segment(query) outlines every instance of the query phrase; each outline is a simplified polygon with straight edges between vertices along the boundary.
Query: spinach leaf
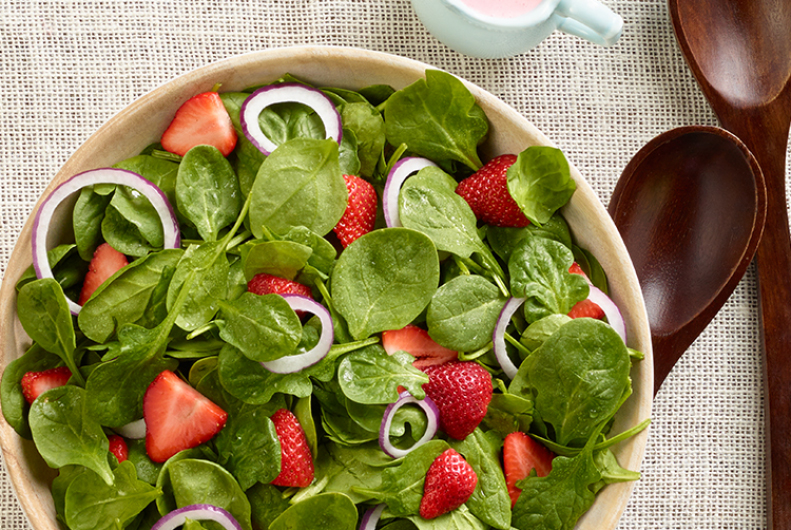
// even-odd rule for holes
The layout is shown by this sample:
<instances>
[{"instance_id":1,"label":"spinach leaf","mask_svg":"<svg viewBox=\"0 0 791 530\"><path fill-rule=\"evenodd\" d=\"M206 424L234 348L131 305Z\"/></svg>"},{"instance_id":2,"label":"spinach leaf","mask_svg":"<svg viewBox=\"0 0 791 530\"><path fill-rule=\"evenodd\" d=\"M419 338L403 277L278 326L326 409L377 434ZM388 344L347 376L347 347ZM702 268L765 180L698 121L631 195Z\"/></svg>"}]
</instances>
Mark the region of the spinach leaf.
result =
<instances>
[{"instance_id":1,"label":"spinach leaf","mask_svg":"<svg viewBox=\"0 0 791 530\"><path fill-rule=\"evenodd\" d=\"M292 411L297 418L304 431L313 458L316 459L318 452L318 433L312 411L312 396L297 399Z\"/></svg>"},{"instance_id":2,"label":"spinach leaf","mask_svg":"<svg viewBox=\"0 0 791 530\"><path fill-rule=\"evenodd\" d=\"M529 381L536 394L535 407L544 421L554 427L557 442L563 445L582 445L587 441L598 425L612 417L631 388L629 373L631 364L626 346L615 331L606 323L592 319L575 319L563 326L526 360Z\"/></svg>"},{"instance_id":3,"label":"spinach leaf","mask_svg":"<svg viewBox=\"0 0 791 530\"><path fill-rule=\"evenodd\" d=\"M161 247L165 241L161 219L148 199L137 191L125 186L118 186L109 204L120 215L136 228L139 233L151 247ZM168 162L168 164L176 165Z\"/></svg>"},{"instance_id":4,"label":"spinach leaf","mask_svg":"<svg viewBox=\"0 0 791 530\"><path fill-rule=\"evenodd\" d=\"M106 210L101 225L102 236L109 245L123 254L137 257L141 257L155 250L155 246L150 243L140 231L137 225L126 217L113 206L112 201Z\"/></svg>"},{"instance_id":5,"label":"spinach leaf","mask_svg":"<svg viewBox=\"0 0 791 530\"><path fill-rule=\"evenodd\" d=\"M356 530L358 515L356 506L348 496L337 493L323 493L302 501L290 507L274 520L269 526L269 530L291 530L295 529L306 530Z\"/></svg>"},{"instance_id":6,"label":"spinach leaf","mask_svg":"<svg viewBox=\"0 0 791 530\"><path fill-rule=\"evenodd\" d=\"M242 198L237 178L230 164L216 147L205 145L200 145L188 150L179 166L175 189L178 209L197 229L204 241L216 241L220 230L236 220L242 208Z\"/></svg>"},{"instance_id":7,"label":"spinach leaf","mask_svg":"<svg viewBox=\"0 0 791 530\"><path fill-rule=\"evenodd\" d=\"M612 451L608 449L594 452L594 460L601 475L601 482L595 486L594 491L598 491L607 484L639 480L641 476L640 472L631 471L621 467Z\"/></svg>"},{"instance_id":8,"label":"spinach leaf","mask_svg":"<svg viewBox=\"0 0 791 530\"><path fill-rule=\"evenodd\" d=\"M306 266L313 251L311 247L291 241L266 241L247 244L242 247L242 257L245 279L249 282L256 274L264 273L292 280L297 276L298 272Z\"/></svg>"},{"instance_id":9,"label":"spinach leaf","mask_svg":"<svg viewBox=\"0 0 791 530\"><path fill-rule=\"evenodd\" d=\"M179 508L194 504L211 504L224 509L231 513L241 526L243 530L251 530L251 508L248 499L232 475L221 466L210 461L191 458L185 458L172 463L167 470L176 504Z\"/></svg>"},{"instance_id":10,"label":"spinach leaf","mask_svg":"<svg viewBox=\"0 0 791 530\"><path fill-rule=\"evenodd\" d=\"M128 453L128 460L134 465L136 472L138 478L154 486L163 464L153 462L148 456L145 446L145 438L141 439L127 439Z\"/></svg>"},{"instance_id":11,"label":"spinach leaf","mask_svg":"<svg viewBox=\"0 0 791 530\"><path fill-rule=\"evenodd\" d=\"M226 424L217 436L215 445L220 458L219 463L234 475L244 492L257 482L269 483L277 477L281 469L281 447L274 424L269 418L272 412L268 407L243 405L231 410Z\"/></svg>"},{"instance_id":12,"label":"spinach leaf","mask_svg":"<svg viewBox=\"0 0 791 530\"><path fill-rule=\"evenodd\" d=\"M511 500L499 460L499 450L502 445L502 438L494 431L484 432L477 428L462 441L450 441L451 447L461 454L474 470L478 478L475 490L466 503L471 513L486 524L501 530L511 530Z\"/></svg>"},{"instance_id":13,"label":"spinach leaf","mask_svg":"<svg viewBox=\"0 0 791 530\"><path fill-rule=\"evenodd\" d=\"M601 265L594 255L587 250L574 245L571 247L574 254L575 261L577 262L593 284L605 293L609 294L609 288L606 273Z\"/></svg>"},{"instance_id":14,"label":"spinach leaf","mask_svg":"<svg viewBox=\"0 0 791 530\"><path fill-rule=\"evenodd\" d=\"M413 515L406 518L413 523L418 530L486 530L487 526L470 511L465 504L457 509L436 518L429 520L423 519L422 517Z\"/></svg>"},{"instance_id":15,"label":"spinach leaf","mask_svg":"<svg viewBox=\"0 0 791 530\"><path fill-rule=\"evenodd\" d=\"M257 483L245 492L251 505L251 517L254 528L263 529L269 529L272 522L290 506L289 500L283 496L282 492L276 487L270 484Z\"/></svg>"},{"instance_id":16,"label":"spinach leaf","mask_svg":"<svg viewBox=\"0 0 791 530\"><path fill-rule=\"evenodd\" d=\"M381 483L382 468L392 463L392 459L382 451L377 442L373 442L363 445L348 447L333 443L326 444L327 452L326 465L318 467L324 472L322 476L328 478L324 491L342 493L347 495L356 503L364 502L370 499L369 495L360 494L356 489L377 489Z\"/></svg>"},{"instance_id":17,"label":"spinach leaf","mask_svg":"<svg viewBox=\"0 0 791 530\"><path fill-rule=\"evenodd\" d=\"M262 164L251 191L250 220L251 230L256 237L263 237L263 226L267 226L278 233L286 233L291 227L304 226L321 235L327 234L337 223L345 212L348 195L338 160L338 145L333 139L321 140L298 138L280 145Z\"/></svg>"},{"instance_id":18,"label":"spinach leaf","mask_svg":"<svg viewBox=\"0 0 791 530\"><path fill-rule=\"evenodd\" d=\"M354 339L363 339L374 333L390 329L399 329L410 323L425 309L438 286L439 278L439 261L435 246L428 237L416 231L403 228L387 228L370 232L349 245L340 256L331 276L331 288L335 308L348 323L349 331Z\"/></svg>"},{"instance_id":19,"label":"spinach leaf","mask_svg":"<svg viewBox=\"0 0 791 530\"><path fill-rule=\"evenodd\" d=\"M504 437L513 432L517 431L528 432L532 421L532 417L534 406L532 399L528 399L522 395L507 393L494 393L491 401L487 409L487 413L482 422L487 428L497 432Z\"/></svg>"},{"instance_id":20,"label":"spinach leaf","mask_svg":"<svg viewBox=\"0 0 791 530\"><path fill-rule=\"evenodd\" d=\"M57 476L52 480L51 491L57 519L65 525L66 524L65 513L65 498L68 488L77 476L90 471L83 466L77 465L69 465L59 468Z\"/></svg>"},{"instance_id":21,"label":"spinach leaf","mask_svg":"<svg viewBox=\"0 0 791 530\"><path fill-rule=\"evenodd\" d=\"M96 248L101 244L102 237L101 230L102 223L106 209L113 195L101 194L94 191L93 186L89 186L81 189L73 210L72 221L75 240L79 253L83 260L90 261Z\"/></svg>"},{"instance_id":22,"label":"spinach leaf","mask_svg":"<svg viewBox=\"0 0 791 530\"><path fill-rule=\"evenodd\" d=\"M324 238L307 228L302 226L298 226L290 229L286 234L282 236L284 240L300 244L311 248L312 251L307 260L308 264L314 267L323 273L328 275L331 271L334 264L337 252L334 246Z\"/></svg>"},{"instance_id":23,"label":"spinach leaf","mask_svg":"<svg viewBox=\"0 0 791 530\"><path fill-rule=\"evenodd\" d=\"M554 314L545 317L535 322L529 326L521 336L520 341L527 348L532 351L539 347L562 326L571 321L571 318L563 314Z\"/></svg>"},{"instance_id":24,"label":"spinach leaf","mask_svg":"<svg viewBox=\"0 0 791 530\"><path fill-rule=\"evenodd\" d=\"M71 530L112 530L123 528L135 518L141 511L162 493L149 484L137 478L134 465L128 461L120 463L113 472L114 480L112 484L106 484L98 474L89 471L76 476L66 491L65 500L65 520Z\"/></svg>"},{"instance_id":25,"label":"spinach leaf","mask_svg":"<svg viewBox=\"0 0 791 530\"><path fill-rule=\"evenodd\" d=\"M507 263L513 250L525 239L529 237L540 237L557 241L567 247L572 249L572 238L568 225L561 215L556 212L544 223L540 226L533 224L520 228L488 226L486 237L493 251Z\"/></svg>"},{"instance_id":26,"label":"spinach leaf","mask_svg":"<svg viewBox=\"0 0 791 530\"><path fill-rule=\"evenodd\" d=\"M235 301L229 302L220 302L225 323L221 326L220 337L240 350L249 359L259 362L271 361L297 353L297 347L302 337L302 327L299 319L294 311L282 296L274 294L260 296L252 293L246 293Z\"/></svg>"},{"instance_id":27,"label":"spinach leaf","mask_svg":"<svg viewBox=\"0 0 791 530\"><path fill-rule=\"evenodd\" d=\"M38 450L45 462L52 468L58 468L69 465L81 465L97 473L106 484L111 485L114 479L109 463L109 443L99 423L90 412L87 406L86 390L72 385L66 385L49 390L38 397L30 407L29 419L32 436Z\"/></svg>"},{"instance_id":28,"label":"spinach leaf","mask_svg":"<svg viewBox=\"0 0 791 530\"><path fill-rule=\"evenodd\" d=\"M476 147L482 142L488 131L488 122L483 111L476 102L474 97L459 79L445 72L428 69L425 80L421 79L390 96L385 107L384 115L388 142L395 146L406 144L410 151L446 166L452 161L460 162L475 171L482 166Z\"/></svg>"},{"instance_id":29,"label":"spinach leaf","mask_svg":"<svg viewBox=\"0 0 791 530\"><path fill-rule=\"evenodd\" d=\"M148 307L153 293L159 284L165 269L176 265L184 252L178 249L169 249L154 253L130 263L101 285L84 305L78 316L78 322L80 329L87 337L96 342L103 343L115 333L117 326L138 321L145 313Z\"/></svg>"},{"instance_id":30,"label":"spinach leaf","mask_svg":"<svg viewBox=\"0 0 791 530\"><path fill-rule=\"evenodd\" d=\"M450 446L444 440L434 439L415 449L402 458L399 463L387 468L381 472L382 481L380 486L374 489L357 488L358 493L369 494L378 501L386 503L390 512L396 516L402 516L417 515L423 495L423 491L426 474L430 466L437 457Z\"/></svg>"},{"instance_id":31,"label":"spinach leaf","mask_svg":"<svg viewBox=\"0 0 791 530\"><path fill-rule=\"evenodd\" d=\"M66 298L60 285L52 278L45 278L28 283L20 289L17 298L17 315L25 331L33 341L49 352L56 354L61 358L77 380L83 382L74 356L76 348L76 338L73 321Z\"/></svg>"},{"instance_id":32,"label":"spinach leaf","mask_svg":"<svg viewBox=\"0 0 791 530\"><path fill-rule=\"evenodd\" d=\"M88 264L79 257L76 244L64 244L55 247L47 252L48 261L54 277L61 286L68 298L72 294L68 291L73 290L78 292L73 293L73 298L76 299L79 293L75 288L80 288L84 277L88 269ZM22 275L17 282L16 287L17 293L25 284L38 279L32 264Z\"/></svg>"},{"instance_id":33,"label":"spinach leaf","mask_svg":"<svg viewBox=\"0 0 791 530\"><path fill-rule=\"evenodd\" d=\"M378 344L347 354L338 365L338 380L343 393L351 400L365 404L384 404L397 402L399 394L398 387L402 386L418 399L423 399L425 393L421 387L429 381L427 374L411 366L415 358L406 352L397 352L390 356Z\"/></svg>"},{"instance_id":34,"label":"spinach leaf","mask_svg":"<svg viewBox=\"0 0 791 530\"><path fill-rule=\"evenodd\" d=\"M473 351L481 348L491 341L495 325L506 300L498 288L483 277L475 275L464 275L455 278L441 286L434 295L428 307L426 320L430 337L444 347L457 351Z\"/></svg>"},{"instance_id":35,"label":"spinach leaf","mask_svg":"<svg viewBox=\"0 0 791 530\"><path fill-rule=\"evenodd\" d=\"M533 322L555 313L567 314L576 303L586 298L589 292L588 284L581 275L569 273L569 268L573 263L572 251L558 242L542 238L526 238L513 252L509 260L510 285L513 296L526 298L524 305L524 313L528 322Z\"/></svg>"},{"instance_id":36,"label":"spinach leaf","mask_svg":"<svg viewBox=\"0 0 791 530\"><path fill-rule=\"evenodd\" d=\"M223 386L231 395L249 404L266 404L277 392L303 397L310 396L313 386L309 377L301 372L290 374L275 374L267 370L259 363L249 359L238 349L230 345L226 345L220 352L218 369L220 380Z\"/></svg>"},{"instance_id":37,"label":"spinach leaf","mask_svg":"<svg viewBox=\"0 0 791 530\"><path fill-rule=\"evenodd\" d=\"M175 207L176 203L176 181L179 164L168 160L145 154L141 154L124 160L118 163L114 164L114 168L124 169L136 173L157 186L166 196L170 204Z\"/></svg>"},{"instance_id":38,"label":"spinach leaf","mask_svg":"<svg viewBox=\"0 0 791 530\"><path fill-rule=\"evenodd\" d=\"M358 153L358 141L353 131L343 127L341 141L339 145L339 165L342 173L349 175L359 175L361 164Z\"/></svg>"},{"instance_id":39,"label":"spinach leaf","mask_svg":"<svg viewBox=\"0 0 791 530\"><path fill-rule=\"evenodd\" d=\"M359 175L367 177L371 177L384 148L386 141L384 120L379 112L363 98L362 101L347 102L341 105L339 110L344 128L350 129L358 141L357 152L360 162Z\"/></svg>"},{"instance_id":40,"label":"spinach leaf","mask_svg":"<svg viewBox=\"0 0 791 530\"><path fill-rule=\"evenodd\" d=\"M209 322L219 309L219 302L227 298L228 290L228 279L230 271L230 265L225 252L225 241L220 241L191 246L185 251L181 259L177 265L167 293L167 309L171 311L184 284L188 290L188 295L184 306L176 317L176 325L186 331L192 331ZM186 283L187 278L195 274L194 281Z\"/></svg>"},{"instance_id":41,"label":"spinach leaf","mask_svg":"<svg viewBox=\"0 0 791 530\"><path fill-rule=\"evenodd\" d=\"M21 357L10 362L3 371L0 387L0 408L7 423L23 438L30 439L31 435L27 414L29 408L22 391L20 383L24 374L30 371L41 371L58 366L61 362L60 357L45 350L38 344L33 344Z\"/></svg>"},{"instance_id":42,"label":"spinach leaf","mask_svg":"<svg viewBox=\"0 0 791 530\"><path fill-rule=\"evenodd\" d=\"M248 196L261 164L266 157L258 148L247 139L241 127L240 118L240 108L250 94L242 92L229 92L220 94L221 99L230 117L238 138L232 161L233 168L238 177L240 190L244 197Z\"/></svg>"},{"instance_id":43,"label":"spinach leaf","mask_svg":"<svg viewBox=\"0 0 791 530\"><path fill-rule=\"evenodd\" d=\"M544 146L531 146L518 155L516 162L507 171L507 182L509 192L525 215L531 222L540 226L549 220L556 210L567 203L576 189L576 183L571 177L568 163L560 149Z\"/></svg>"}]
</instances>

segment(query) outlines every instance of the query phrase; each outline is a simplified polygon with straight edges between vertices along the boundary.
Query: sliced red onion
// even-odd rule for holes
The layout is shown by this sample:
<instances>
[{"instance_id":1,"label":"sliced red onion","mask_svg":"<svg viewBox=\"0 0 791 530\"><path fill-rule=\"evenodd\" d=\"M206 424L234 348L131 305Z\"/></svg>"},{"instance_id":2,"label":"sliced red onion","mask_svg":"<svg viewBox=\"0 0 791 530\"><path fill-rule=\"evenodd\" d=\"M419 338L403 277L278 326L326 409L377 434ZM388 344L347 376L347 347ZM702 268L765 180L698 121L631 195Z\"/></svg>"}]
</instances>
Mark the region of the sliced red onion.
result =
<instances>
[{"instance_id":1,"label":"sliced red onion","mask_svg":"<svg viewBox=\"0 0 791 530\"><path fill-rule=\"evenodd\" d=\"M362 518L359 530L375 530L377 524L386 505L387 504L380 504L366 511Z\"/></svg>"},{"instance_id":2,"label":"sliced red onion","mask_svg":"<svg viewBox=\"0 0 791 530\"><path fill-rule=\"evenodd\" d=\"M310 298L304 296L292 294L284 294L283 297L294 311L301 311L313 314L319 318L322 328L318 343L310 350L302 354L282 357L273 361L261 362L262 366L271 372L281 374L286 374L300 371L317 363L323 359L331 349L334 338L333 322L330 313L324 306Z\"/></svg>"},{"instance_id":3,"label":"sliced red onion","mask_svg":"<svg viewBox=\"0 0 791 530\"><path fill-rule=\"evenodd\" d=\"M144 419L140 419L129 423L120 427L113 429L115 432L125 438L132 439L141 439L146 437L146 427Z\"/></svg>"},{"instance_id":4,"label":"sliced red onion","mask_svg":"<svg viewBox=\"0 0 791 530\"><path fill-rule=\"evenodd\" d=\"M518 371L518 367L511 361L506 348L505 339L505 335L506 329L513 315L525 301L525 298L516 298L512 297L506 303L500 313L493 334L493 351L501 367L505 373L510 379L514 379Z\"/></svg>"},{"instance_id":5,"label":"sliced red onion","mask_svg":"<svg viewBox=\"0 0 791 530\"><path fill-rule=\"evenodd\" d=\"M243 103L240 112L240 120L243 132L248 139L262 152L268 156L278 146L261 131L259 120L260 114L268 107L275 104L289 102L299 103L310 107L322 121L325 129L326 138L331 138L340 144L342 137L342 124L340 115L331 100L320 90L297 83L284 83L264 87L253 92Z\"/></svg>"},{"instance_id":6,"label":"sliced red onion","mask_svg":"<svg viewBox=\"0 0 791 530\"><path fill-rule=\"evenodd\" d=\"M619 335L626 344L627 336L625 322L619 309L609 296L596 287L590 284L590 292L588 299L598 305L604 312L608 322Z\"/></svg>"},{"instance_id":7,"label":"sliced red onion","mask_svg":"<svg viewBox=\"0 0 791 530\"><path fill-rule=\"evenodd\" d=\"M195 504L183 507L170 512L158 520L151 528L151 530L173 530L185 524L187 518L196 521L207 520L216 522L222 526L227 530L243 530L238 521L227 511L219 507L207 504Z\"/></svg>"},{"instance_id":8,"label":"sliced red onion","mask_svg":"<svg viewBox=\"0 0 791 530\"><path fill-rule=\"evenodd\" d=\"M33 265L38 279L54 277L47 258L47 237L54 213L63 200L84 187L99 184L112 184L126 186L135 190L148 199L159 216L163 226L164 248L178 248L180 244L180 235L178 223L173 209L162 190L151 182L134 172L115 168L101 168L80 173L72 177L56 188L42 203L35 217L32 234ZM78 314L82 306L68 299L68 304L72 314Z\"/></svg>"},{"instance_id":9,"label":"sliced red onion","mask_svg":"<svg viewBox=\"0 0 791 530\"><path fill-rule=\"evenodd\" d=\"M435 403L427 396L423 400L418 400L408 392L406 391L400 393L399 398L396 402L389 405L385 411L379 434L379 444L381 448L385 453L394 458L399 458L404 456L413 450L429 441L436 435L439 425L439 411ZM423 436L409 449L403 450L396 447L391 443L389 437L391 425L397 411L403 406L412 403L416 404L426 413L427 419L427 427Z\"/></svg>"},{"instance_id":10,"label":"sliced red onion","mask_svg":"<svg viewBox=\"0 0 791 530\"><path fill-rule=\"evenodd\" d=\"M398 161L393 167L388 175L383 193L383 209L385 221L388 227L401 227L399 208L399 196L402 185L407 178L414 173L426 167L438 167L435 163L425 158L417 157L407 157Z\"/></svg>"}]
</instances>

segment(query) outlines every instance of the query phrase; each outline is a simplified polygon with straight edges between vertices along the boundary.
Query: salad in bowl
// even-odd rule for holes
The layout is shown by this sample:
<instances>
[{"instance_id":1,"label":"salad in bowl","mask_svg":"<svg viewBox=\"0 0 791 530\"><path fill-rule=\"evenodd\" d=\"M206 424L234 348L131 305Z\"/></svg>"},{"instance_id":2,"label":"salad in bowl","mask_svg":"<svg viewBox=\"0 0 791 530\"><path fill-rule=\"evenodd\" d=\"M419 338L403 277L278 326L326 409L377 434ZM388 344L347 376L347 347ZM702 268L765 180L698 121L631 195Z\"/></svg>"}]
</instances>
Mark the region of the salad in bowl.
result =
<instances>
[{"instance_id":1,"label":"salad in bowl","mask_svg":"<svg viewBox=\"0 0 791 530\"><path fill-rule=\"evenodd\" d=\"M77 152L53 181L21 235L2 285L2 441L6 461L23 505L36 529L202 529L535 529L612 528L623 510L643 454L651 400L650 342L639 288L625 250L598 200L561 151L500 101L450 74L407 60L358 50L307 48L241 56L201 69L156 90L113 119Z\"/></svg>"}]
</instances>

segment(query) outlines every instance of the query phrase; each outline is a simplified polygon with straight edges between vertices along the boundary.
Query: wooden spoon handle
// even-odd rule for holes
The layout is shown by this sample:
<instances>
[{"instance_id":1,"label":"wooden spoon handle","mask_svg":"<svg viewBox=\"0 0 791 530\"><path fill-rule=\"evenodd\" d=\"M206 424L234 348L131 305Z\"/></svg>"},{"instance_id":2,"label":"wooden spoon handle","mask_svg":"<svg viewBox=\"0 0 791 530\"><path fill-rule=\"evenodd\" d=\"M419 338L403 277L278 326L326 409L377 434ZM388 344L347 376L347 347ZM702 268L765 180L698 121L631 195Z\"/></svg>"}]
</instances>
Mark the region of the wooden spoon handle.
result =
<instances>
[{"instance_id":1,"label":"wooden spoon handle","mask_svg":"<svg viewBox=\"0 0 791 530\"><path fill-rule=\"evenodd\" d=\"M762 324L762 338L764 346L765 408L766 425L768 528L776 530L791 530L791 241L785 191L785 162L788 134L788 125L778 127L777 120L786 120L787 110L765 113L759 118L754 117L745 127L745 120L732 120L740 123L722 123L732 132L743 139L754 154L762 169L766 181L768 210L765 230L756 255Z\"/></svg>"}]
</instances>

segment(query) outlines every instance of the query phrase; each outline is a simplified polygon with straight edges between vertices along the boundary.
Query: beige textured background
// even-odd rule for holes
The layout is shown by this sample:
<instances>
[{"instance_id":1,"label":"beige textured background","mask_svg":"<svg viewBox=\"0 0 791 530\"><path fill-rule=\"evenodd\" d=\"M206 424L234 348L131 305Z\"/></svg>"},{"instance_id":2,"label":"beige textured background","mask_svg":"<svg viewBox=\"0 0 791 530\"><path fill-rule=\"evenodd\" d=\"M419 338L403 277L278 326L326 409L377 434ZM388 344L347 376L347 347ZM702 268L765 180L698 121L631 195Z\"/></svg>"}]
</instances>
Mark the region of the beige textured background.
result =
<instances>
[{"instance_id":1,"label":"beige textured background","mask_svg":"<svg viewBox=\"0 0 791 530\"><path fill-rule=\"evenodd\" d=\"M438 43L422 28L407 0L128 0L80 1L0 0L0 270L4 270L18 233L45 184L68 157L101 124L138 97L181 73L231 55L269 48L306 44L353 46L411 57L454 73L490 91L521 112L563 149L607 205L618 176L632 155L647 141L667 129L688 124L717 124L677 49L664 0L609 0L605 2L625 19L625 34L616 46L605 50L573 37L555 34L533 51L511 59L485 60L461 56ZM654 408L654 422L640 481L620 524L620 529L757 529L766 527L761 361L755 275L753 266L721 313L688 352L659 393ZM28 530L30 526L19 507L4 470L0 474L0 530Z\"/></svg>"}]
</instances>

